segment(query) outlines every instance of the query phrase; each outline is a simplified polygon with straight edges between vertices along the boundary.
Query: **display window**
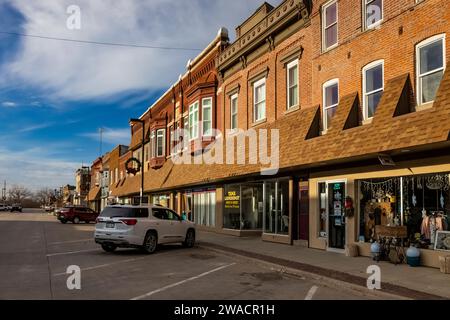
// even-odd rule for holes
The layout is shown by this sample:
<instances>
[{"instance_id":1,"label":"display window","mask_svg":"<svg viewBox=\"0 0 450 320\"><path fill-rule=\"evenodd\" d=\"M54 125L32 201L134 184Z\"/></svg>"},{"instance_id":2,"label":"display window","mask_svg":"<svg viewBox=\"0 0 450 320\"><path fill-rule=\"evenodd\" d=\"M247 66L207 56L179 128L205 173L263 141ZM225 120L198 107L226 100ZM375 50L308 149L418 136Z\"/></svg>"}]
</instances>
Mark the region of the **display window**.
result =
<instances>
[{"instance_id":1,"label":"display window","mask_svg":"<svg viewBox=\"0 0 450 320\"><path fill-rule=\"evenodd\" d=\"M394 227L405 228L406 240L424 249L435 249L450 250L450 243L448 248L438 243L443 234L450 230L450 221L448 217L450 213L450 175L446 173L438 173L434 174L362 180L358 181L360 208L360 230L359 235L360 241L374 241L379 239L377 232L382 227Z\"/></svg>"},{"instance_id":2,"label":"display window","mask_svg":"<svg viewBox=\"0 0 450 320\"><path fill-rule=\"evenodd\" d=\"M216 227L216 191L212 189L207 190L202 190L190 191L186 192L183 196L183 206L182 214L183 218L194 222L198 225L212 227Z\"/></svg>"}]
</instances>

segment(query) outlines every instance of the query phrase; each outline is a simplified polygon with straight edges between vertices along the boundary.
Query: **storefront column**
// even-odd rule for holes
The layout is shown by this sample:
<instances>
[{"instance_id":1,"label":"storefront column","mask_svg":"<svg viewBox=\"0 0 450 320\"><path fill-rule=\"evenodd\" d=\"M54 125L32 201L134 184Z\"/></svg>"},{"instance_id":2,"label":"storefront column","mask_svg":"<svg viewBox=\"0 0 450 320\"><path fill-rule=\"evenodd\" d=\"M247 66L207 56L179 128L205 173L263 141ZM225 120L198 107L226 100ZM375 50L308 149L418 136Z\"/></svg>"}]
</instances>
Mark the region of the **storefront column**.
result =
<instances>
[{"instance_id":1,"label":"storefront column","mask_svg":"<svg viewBox=\"0 0 450 320\"><path fill-rule=\"evenodd\" d=\"M346 218L346 245L355 243L357 239L358 230L358 226L359 218L358 220L359 212L357 197L357 184L355 185L355 179L347 179L347 195L353 199L354 213L353 217Z\"/></svg>"},{"instance_id":2,"label":"storefront column","mask_svg":"<svg viewBox=\"0 0 450 320\"><path fill-rule=\"evenodd\" d=\"M176 198L177 204L177 214L179 214L181 216L183 210L182 209L182 194L181 192L177 192L177 200Z\"/></svg>"},{"instance_id":3,"label":"storefront column","mask_svg":"<svg viewBox=\"0 0 450 320\"><path fill-rule=\"evenodd\" d=\"M224 198L224 189L223 187L219 187L217 188L216 189L216 204L215 208L216 212L216 216L215 217L216 223L215 227L219 230L223 228L223 214L224 202L223 204Z\"/></svg>"},{"instance_id":4,"label":"storefront column","mask_svg":"<svg viewBox=\"0 0 450 320\"><path fill-rule=\"evenodd\" d=\"M294 243L293 242L293 236L292 238L293 232L294 212L294 196L295 192L294 188L295 188L294 180L290 178L289 183L289 218L288 235L290 240L290 244Z\"/></svg>"}]
</instances>

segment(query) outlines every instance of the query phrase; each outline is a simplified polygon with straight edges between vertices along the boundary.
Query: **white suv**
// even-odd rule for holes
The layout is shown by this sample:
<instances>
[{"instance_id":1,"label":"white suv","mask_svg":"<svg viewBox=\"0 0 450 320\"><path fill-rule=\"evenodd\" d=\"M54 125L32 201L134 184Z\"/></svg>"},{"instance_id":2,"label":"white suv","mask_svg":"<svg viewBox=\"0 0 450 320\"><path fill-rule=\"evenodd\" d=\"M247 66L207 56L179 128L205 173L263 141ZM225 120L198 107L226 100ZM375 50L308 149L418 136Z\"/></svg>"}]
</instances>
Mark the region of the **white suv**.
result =
<instances>
[{"instance_id":1,"label":"white suv","mask_svg":"<svg viewBox=\"0 0 450 320\"><path fill-rule=\"evenodd\" d=\"M101 245L104 250L108 252L114 251L117 247L126 248L140 248L149 253L153 253L156 249L158 244L173 243L182 243L187 247L193 247L195 243L195 237L196 233L194 223L182 219L172 210L164 207L152 205L144 206L118 205L113 205L105 208L98 217L95 229L95 242Z\"/></svg>"}]
</instances>

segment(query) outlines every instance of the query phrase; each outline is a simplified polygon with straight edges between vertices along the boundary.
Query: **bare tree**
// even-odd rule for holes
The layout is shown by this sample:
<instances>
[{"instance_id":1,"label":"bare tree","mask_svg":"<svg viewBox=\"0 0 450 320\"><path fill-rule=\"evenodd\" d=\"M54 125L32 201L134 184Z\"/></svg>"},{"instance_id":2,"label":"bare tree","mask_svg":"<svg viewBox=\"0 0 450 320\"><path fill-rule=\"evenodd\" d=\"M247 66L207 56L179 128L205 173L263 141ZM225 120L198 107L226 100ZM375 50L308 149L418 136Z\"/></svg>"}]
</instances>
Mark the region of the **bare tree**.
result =
<instances>
[{"instance_id":1,"label":"bare tree","mask_svg":"<svg viewBox=\"0 0 450 320\"><path fill-rule=\"evenodd\" d=\"M16 185L14 185L9 189L8 194L9 201L12 203L17 203L22 204L23 200L30 198L32 194L30 190L22 186Z\"/></svg>"},{"instance_id":2,"label":"bare tree","mask_svg":"<svg viewBox=\"0 0 450 320\"><path fill-rule=\"evenodd\" d=\"M53 196L54 198L54 191L48 188L43 188L34 193L35 202L36 201L41 205L49 205L52 201Z\"/></svg>"}]
</instances>

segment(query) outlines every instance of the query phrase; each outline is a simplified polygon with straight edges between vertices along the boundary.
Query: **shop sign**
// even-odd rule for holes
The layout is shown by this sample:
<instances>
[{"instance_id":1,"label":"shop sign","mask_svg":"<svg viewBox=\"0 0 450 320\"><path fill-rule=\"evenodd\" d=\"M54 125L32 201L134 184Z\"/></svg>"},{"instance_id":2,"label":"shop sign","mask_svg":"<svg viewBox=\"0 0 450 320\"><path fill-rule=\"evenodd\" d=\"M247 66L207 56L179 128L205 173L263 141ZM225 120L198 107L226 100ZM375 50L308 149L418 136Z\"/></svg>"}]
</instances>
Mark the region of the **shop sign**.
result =
<instances>
[{"instance_id":1,"label":"shop sign","mask_svg":"<svg viewBox=\"0 0 450 320\"><path fill-rule=\"evenodd\" d=\"M224 198L225 206L226 209L240 209L240 196L236 194L238 193L235 191L228 191L228 192Z\"/></svg>"}]
</instances>

